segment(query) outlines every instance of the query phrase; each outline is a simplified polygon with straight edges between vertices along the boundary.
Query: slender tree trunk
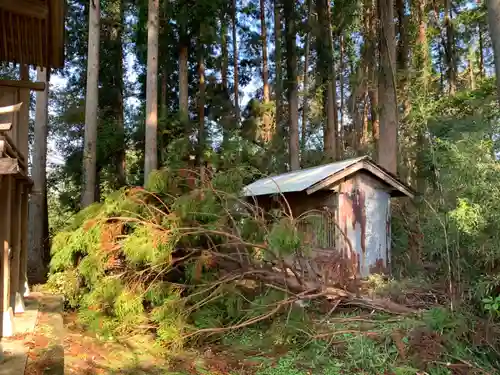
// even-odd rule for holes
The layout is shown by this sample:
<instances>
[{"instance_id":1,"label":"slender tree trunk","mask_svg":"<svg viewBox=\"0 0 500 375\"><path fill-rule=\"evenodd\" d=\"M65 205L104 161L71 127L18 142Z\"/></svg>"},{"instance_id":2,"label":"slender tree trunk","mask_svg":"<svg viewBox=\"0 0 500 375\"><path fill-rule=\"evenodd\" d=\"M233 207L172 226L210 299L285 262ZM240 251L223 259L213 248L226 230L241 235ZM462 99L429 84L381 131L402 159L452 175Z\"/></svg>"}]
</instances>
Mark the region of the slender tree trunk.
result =
<instances>
[{"instance_id":1,"label":"slender tree trunk","mask_svg":"<svg viewBox=\"0 0 500 375\"><path fill-rule=\"evenodd\" d=\"M117 133L119 134L121 147L117 151L117 182L119 187L126 185L126 153L124 119L124 105L123 101L124 83L123 55L122 34L124 19L124 7L123 0L117 1L118 8L112 18L113 24L113 30L112 35L113 43L117 52L116 57L116 66L117 68L115 81L116 85L114 92L116 93L115 103L116 101L116 121Z\"/></svg>"},{"instance_id":2,"label":"slender tree trunk","mask_svg":"<svg viewBox=\"0 0 500 375\"><path fill-rule=\"evenodd\" d=\"M417 13L418 31L416 45L416 60L415 58L417 71L420 71L421 82L423 85L424 91L427 92L427 88L428 86L430 73L429 54L429 48L427 38L426 0L419 0L417 4Z\"/></svg>"},{"instance_id":3,"label":"slender tree trunk","mask_svg":"<svg viewBox=\"0 0 500 375\"><path fill-rule=\"evenodd\" d=\"M312 0L307 0L307 15L308 19L307 26L307 31L305 44L304 59L303 84L303 95L302 118L301 146L303 150L306 144L307 138L308 100L308 80L309 76L308 72L309 68L310 42L311 36L312 18L311 14L312 6Z\"/></svg>"},{"instance_id":4,"label":"slender tree trunk","mask_svg":"<svg viewBox=\"0 0 500 375\"><path fill-rule=\"evenodd\" d=\"M411 110L411 103L408 90L409 76L409 50L410 46L408 24L408 18L406 4L405 0L396 0L396 4L398 21L398 27L399 35L397 49L397 65L398 75L397 73L399 90L402 100L402 108L403 106L402 120L404 120L409 114Z\"/></svg>"},{"instance_id":5,"label":"slender tree trunk","mask_svg":"<svg viewBox=\"0 0 500 375\"><path fill-rule=\"evenodd\" d=\"M30 277L30 284L35 284L42 283L46 280L47 269L45 261L47 250L46 246L49 235L48 230L45 226L44 219L47 214L47 209L46 200L47 196L46 175L47 146L48 126L48 98L49 78L48 70L37 68L37 81L46 83L45 90L36 92L36 105L34 135L33 152L33 164L32 168L33 186L29 203L30 239L30 248L28 252L28 274Z\"/></svg>"},{"instance_id":6,"label":"slender tree trunk","mask_svg":"<svg viewBox=\"0 0 500 375\"><path fill-rule=\"evenodd\" d=\"M366 90L364 97L363 113L362 118L362 133L360 138L360 142L361 144L358 150L363 150L368 142L368 132L369 122L368 117L369 109L368 100L369 98L368 93Z\"/></svg>"},{"instance_id":7,"label":"slender tree trunk","mask_svg":"<svg viewBox=\"0 0 500 375\"><path fill-rule=\"evenodd\" d=\"M222 88L224 95L228 95L227 98L229 98L228 83L228 69L229 63L228 40L228 25L226 9L225 7L221 19L221 45L222 53L221 64ZM230 138L230 131L232 127L232 123L233 121L231 113L225 113L221 122L222 126L223 138L222 145L223 149L228 143Z\"/></svg>"},{"instance_id":8,"label":"slender tree trunk","mask_svg":"<svg viewBox=\"0 0 500 375\"><path fill-rule=\"evenodd\" d=\"M365 15L366 19L365 24L366 47L365 54L365 60L368 78L368 96L370 100L370 111L372 138L375 155L378 154L378 149L380 130L378 80L377 66L379 65L379 55L377 45L381 42L377 40L377 9L378 5L376 0L365 0Z\"/></svg>"},{"instance_id":9,"label":"slender tree trunk","mask_svg":"<svg viewBox=\"0 0 500 375\"><path fill-rule=\"evenodd\" d=\"M89 32L88 41L87 74L86 100L85 109L85 132L83 162L83 191L81 201L82 209L95 202L96 169L97 159L97 150L96 146L97 140L98 114L98 91L99 69L100 22L100 0L94 0L89 7Z\"/></svg>"},{"instance_id":10,"label":"slender tree trunk","mask_svg":"<svg viewBox=\"0 0 500 375\"><path fill-rule=\"evenodd\" d=\"M298 95L297 72L296 34L295 19L295 0L285 0L284 7L286 39L287 69L287 86L289 117L289 157L291 170L298 170L300 167L300 154L298 119Z\"/></svg>"},{"instance_id":11,"label":"slender tree trunk","mask_svg":"<svg viewBox=\"0 0 500 375\"><path fill-rule=\"evenodd\" d=\"M469 48L468 65L469 85L469 86L471 90L475 90L476 88L476 81L474 69L474 51L472 47Z\"/></svg>"},{"instance_id":12,"label":"slender tree trunk","mask_svg":"<svg viewBox=\"0 0 500 375\"><path fill-rule=\"evenodd\" d=\"M380 56L379 79L380 119L380 135L378 151L378 161L380 165L395 175L397 174L397 157L398 151L397 134L398 130L397 111L397 102L395 82L395 68L394 64L396 55L396 45L394 23L394 5L393 0L378 0L378 13L380 21L380 33L379 44Z\"/></svg>"},{"instance_id":13,"label":"slender tree trunk","mask_svg":"<svg viewBox=\"0 0 500 375\"><path fill-rule=\"evenodd\" d=\"M237 7L236 0L232 0L232 24L233 54L234 84L234 99L235 111L236 123L239 123L240 119L239 94L239 81L238 66L239 62L238 51L237 28Z\"/></svg>"},{"instance_id":14,"label":"slender tree trunk","mask_svg":"<svg viewBox=\"0 0 500 375\"><path fill-rule=\"evenodd\" d=\"M454 95L456 93L457 81L457 66L455 52L455 42L454 29L452 21L451 10L451 0L445 0L445 17L446 39L445 50L446 54L447 70L447 75L449 87L449 91L450 95Z\"/></svg>"},{"instance_id":15,"label":"slender tree trunk","mask_svg":"<svg viewBox=\"0 0 500 375\"><path fill-rule=\"evenodd\" d=\"M340 75L340 132L340 138L342 139L343 130L344 126L344 118L343 113L345 96L344 93L344 57L345 51L344 38L344 34L340 34L340 62L339 66L340 72L339 77Z\"/></svg>"},{"instance_id":16,"label":"slender tree trunk","mask_svg":"<svg viewBox=\"0 0 500 375\"><path fill-rule=\"evenodd\" d=\"M163 61L165 56L168 52L163 45L163 49L160 42L159 45L159 62L158 62L160 73L160 99L159 122L160 129L164 130L166 126L168 111L168 107L169 89L168 85L169 75L169 66ZM159 38L160 40L165 37L165 30L168 26L168 2L164 2L161 7L159 23ZM163 150L165 146L163 142L163 137L158 137L158 146L159 150ZM161 157L162 157L160 152L158 164L161 165L163 161Z\"/></svg>"},{"instance_id":17,"label":"slender tree trunk","mask_svg":"<svg viewBox=\"0 0 500 375\"><path fill-rule=\"evenodd\" d=\"M443 49L439 47L438 60L440 88L440 93L444 93L445 89L444 88L444 79L445 73L444 64L443 59L444 61L443 53ZM438 97L440 96L438 93Z\"/></svg>"},{"instance_id":18,"label":"slender tree trunk","mask_svg":"<svg viewBox=\"0 0 500 375\"><path fill-rule=\"evenodd\" d=\"M222 51L221 68L222 84L223 90L227 92L228 86L228 75L229 55L228 51L227 28L227 22L226 15L224 12L221 22L221 47Z\"/></svg>"},{"instance_id":19,"label":"slender tree trunk","mask_svg":"<svg viewBox=\"0 0 500 375\"><path fill-rule=\"evenodd\" d=\"M498 98L500 102L500 0L488 0L487 3L488 20L491 39L493 47L495 64L495 69L497 86Z\"/></svg>"},{"instance_id":20,"label":"slender tree trunk","mask_svg":"<svg viewBox=\"0 0 500 375\"><path fill-rule=\"evenodd\" d=\"M164 65L161 68L161 75L160 98L160 118L163 122L167 119L168 111L168 72L166 64L162 64Z\"/></svg>"},{"instance_id":21,"label":"slender tree trunk","mask_svg":"<svg viewBox=\"0 0 500 375\"><path fill-rule=\"evenodd\" d=\"M263 100L264 108L263 123L264 127L263 132L263 141L268 144L272 139L272 133L273 135L271 119L269 112L270 90L268 79L269 75L268 63L267 42L267 31L265 13L265 0L260 0L260 12L261 30L262 52L262 69L263 91Z\"/></svg>"},{"instance_id":22,"label":"slender tree trunk","mask_svg":"<svg viewBox=\"0 0 500 375\"><path fill-rule=\"evenodd\" d=\"M316 9L318 16L318 32L316 36L317 49L318 53L318 68L322 85L324 104L324 111L326 115L326 125L324 128L324 149L326 158L333 160L337 159L337 136L338 126L336 100L336 78L333 57L333 41L332 37L329 4L329 0L316 0Z\"/></svg>"},{"instance_id":23,"label":"slender tree trunk","mask_svg":"<svg viewBox=\"0 0 500 375\"><path fill-rule=\"evenodd\" d=\"M431 64L429 56L429 47L427 37L427 23L426 10L427 0L418 0L416 9L417 11L418 33L417 32L415 55L416 53L415 64L415 70L417 73L417 85L422 88L424 95L428 95L428 89L430 78ZM420 127L416 129L416 154L413 173L418 192L424 193L426 188L426 181L421 172L425 166L424 165L425 139L424 130ZM419 230L418 215L411 215L415 217L414 230ZM412 242L417 245L419 255L421 246L420 241L416 239Z\"/></svg>"},{"instance_id":24,"label":"slender tree trunk","mask_svg":"<svg viewBox=\"0 0 500 375\"><path fill-rule=\"evenodd\" d=\"M479 70L479 74L481 78L484 78L484 48L483 33L480 25L478 25L479 45L479 67L478 65Z\"/></svg>"},{"instance_id":25,"label":"slender tree trunk","mask_svg":"<svg viewBox=\"0 0 500 375\"><path fill-rule=\"evenodd\" d=\"M198 104L198 156L197 154L198 161L197 163L200 168L202 168L203 162L203 155L205 139L205 91L206 89L205 76L204 47L200 40L198 48L198 73L199 81Z\"/></svg>"},{"instance_id":26,"label":"slender tree trunk","mask_svg":"<svg viewBox=\"0 0 500 375\"><path fill-rule=\"evenodd\" d=\"M372 137L378 156L378 152L380 137L380 111L379 96L379 92L376 88L369 91L370 105L371 111L370 109L370 114L372 122Z\"/></svg>"},{"instance_id":27,"label":"slender tree trunk","mask_svg":"<svg viewBox=\"0 0 500 375\"><path fill-rule=\"evenodd\" d=\"M282 95L283 91L282 74L282 57L281 42L282 26L281 11L280 7L281 5L280 0L274 0L274 21L275 57L275 68L276 72L275 95L276 106L275 125L281 135L282 107Z\"/></svg>"},{"instance_id":28,"label":"slender tree trunk","mask_svg":"<svg viewBox=\"0 0 500 375\"><path fill-rule=\"evenodd\" d=\"M181 42L179 53L179 109L181 121L185 123L189 117L189 95L188 72L188 46L183 40Z\"/></svg>"},{"instance_id":29,"label":"slender tree trunk","mask_svg":"<svg viewBox=\"0 0 500 375\"><path fill-rule=\"evenodd\" d=\"M144 178L145 185L149 176L152 171L158 168L157 155L157 139L158 117L157 109L158 103L158 44L159 22L159 0L149 0L148 15L148 41L147 64L146 106L146 121L145 144L145 155Z\"/></svg>"}]
</instances>

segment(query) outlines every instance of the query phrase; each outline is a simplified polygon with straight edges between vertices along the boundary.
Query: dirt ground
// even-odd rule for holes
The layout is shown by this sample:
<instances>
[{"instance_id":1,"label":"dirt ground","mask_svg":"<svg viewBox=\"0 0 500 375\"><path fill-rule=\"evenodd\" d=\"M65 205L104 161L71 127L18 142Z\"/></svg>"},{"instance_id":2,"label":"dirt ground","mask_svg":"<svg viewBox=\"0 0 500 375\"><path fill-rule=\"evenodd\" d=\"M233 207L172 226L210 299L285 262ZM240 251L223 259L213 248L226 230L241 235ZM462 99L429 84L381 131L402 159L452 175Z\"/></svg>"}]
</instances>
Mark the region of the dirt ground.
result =
<instances>
[{"instance_id":1,"label":"dirt ground","mask_svg":"<svg viewBox=\"0 0 500 375\"><path fill-rule=\"evenodd\" d=\"M254 375L262 364L255 360L264 356L269 357L267 362L271 364L287 353L278 351L279 347L275 347L272 353L254 353L246 352L237 358L234 348L226 348L219 346L207 346L198 351L183 351L181 355L165 358L160 348L156 346L152 337L140 336L130 337L117 341L104 341L85 331L77 322L77 313L63 312L61 300L51 295L40 295L39 300L40 307L37 323L33 334L17 338L29 349L25 375L97 375L101 374L146 375ZM404 362L408 360L424 370L429 364L440 362L444 347L443 337L424 329L414 329L407 342L403 342L403 333L395 330L391 336L400 359ZM455 375L478 374L483 372L464 361L453 363L443 363L448 372ZM359 374L366 373L360 370Z\"/></svg>"},{"instance_id":2,"label":"dirt ground","mask_svg":"<svg viewBox=\"0 0 500 375\"><path fill-rule=\"evenodd\" d=\"M49 295L39 296L40 309L38 319L33 335L18 337L29 350L25 375L99 375L103 374L144 375L192 375L196 374L215 375L244 374L248 373L247 368L251 363L244 360L233 360L225 353L216 353L208 349L203 352L183 352L182 356L168 359L163 357L151 338L145 337L130 337L126 340L109 342L103 341L85 331L78 325L76 314L63 312L61 301Z\"/></svg>"}]
</instances>

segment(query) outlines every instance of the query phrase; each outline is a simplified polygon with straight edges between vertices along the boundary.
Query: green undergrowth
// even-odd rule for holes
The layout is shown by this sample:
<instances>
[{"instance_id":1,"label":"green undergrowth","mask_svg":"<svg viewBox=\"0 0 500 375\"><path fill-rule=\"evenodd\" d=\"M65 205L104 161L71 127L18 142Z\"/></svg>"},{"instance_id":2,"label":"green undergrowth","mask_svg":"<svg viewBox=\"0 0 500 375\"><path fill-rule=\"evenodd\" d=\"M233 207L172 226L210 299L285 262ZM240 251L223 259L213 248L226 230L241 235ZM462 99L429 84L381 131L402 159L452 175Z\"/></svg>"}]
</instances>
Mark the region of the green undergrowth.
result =
<instances>
[{"instance_id":1,"label":"green undergrowth","mask_svg":"<svg viewBox=\"0 0 500 375\"><path fill-rule=\"evenodd\" d=\"M179 358L188 350L202 350L215 345L217 359L229 362L225 373L270 375L291 374L414 374L420 370L434 375L452 373L451 365L491 372L500 367L498 334L489 335L493 328L470 313L455 311L452 315L446 308L434 308L412 317L401 317L358 310L338 310L328 316L320 301L310 301L305 308L295 303L284 303L290 296L284 291L267 283L243 278L245 267L240 265L228 278L228 269L213 261L216 253L220 262L245 250L246 258L258 265L270 254L279 258L299 250L307 251L292 219L282 212L266 218L250 209L238 196L241 187L254 176L252 171L238 169L213 175L208 187L178 171L164 170L152 175L147 190L139 189L120 190L110 195L101 203L93 205L76 214L72 222L53 238L51 268L48 289L64 295L66 307L77 311L80 323L103 340L116 341L135 335L152 335L158 348L166 357ZM418 286L422 289L413 296L434 294L426 281L416 279L388 282L374 277L369 283L370 293L396 300ZM214 363L202 354L199 358L206 374L217 374ZM267 254L258 246L266 242ZM399 303L407 303L404 296Z\"/></svg>"},{"instance_id":2,"label":"green undergrowth","mask_svg":"<svg viewBox=\"0 0 500 375\"><path fill-rule=\"evenodd\" d=\"M463 313L452 314L444 308L436 308L414 317L397 317L381 314L359 315L353 312L336 314L321 325L320 331L312 332L310 326L295 330L279 323L264 327L255 327L233 333L222 340L222 345L251 359L260 368L255 374L266 375L295 374L415 374L425 370L428 374L455 374L456 368L468 369L469 373L497 373L500 363L494 348L488 344L478 342L478 336L485 335L484 327L479 327L474 318Z\"/></svg>"}]
</instances>

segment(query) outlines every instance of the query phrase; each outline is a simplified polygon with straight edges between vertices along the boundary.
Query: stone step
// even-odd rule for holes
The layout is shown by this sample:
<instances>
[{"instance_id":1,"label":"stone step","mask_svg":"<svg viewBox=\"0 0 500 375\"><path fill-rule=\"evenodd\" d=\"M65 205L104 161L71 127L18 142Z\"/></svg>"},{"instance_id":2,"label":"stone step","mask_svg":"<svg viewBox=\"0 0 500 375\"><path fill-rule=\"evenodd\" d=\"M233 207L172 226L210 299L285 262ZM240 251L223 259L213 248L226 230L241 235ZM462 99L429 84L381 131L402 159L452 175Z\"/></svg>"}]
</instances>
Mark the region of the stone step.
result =
<instances>
[{"instance_id":1,"label":"stone step","mask_svg":"<svg viewBox=\"0 0 500 375\"><path fill-rule=\"evenodd\" d=\"M42 374L47 375L64 375L64 351L63 344L64 328L62 315L63 309L63 301L61 297L47 294L33 293L26 300L26 311L22 314L16 314L15 321L16 334L10 338L2 340L5 359L0 365L0 375Z\"/></svg>"},{"instance_id":2,"label":"stone step","mask_svg":"<svg viewBox=\"0 0 500 375\"><path fill-rule=\"evenodd\" d=\"M39 311L39 304L37 296L30 296L25 299L25 311L21 314L16 314L14 320L14 334L10 337L0 339L0 353L2 353L2 357L0 360L0 375L15 375L23 374L27 359L29 348L25 343L28 340L30 340L33 334L37 320Z\"/></svg>"}]
</instances>

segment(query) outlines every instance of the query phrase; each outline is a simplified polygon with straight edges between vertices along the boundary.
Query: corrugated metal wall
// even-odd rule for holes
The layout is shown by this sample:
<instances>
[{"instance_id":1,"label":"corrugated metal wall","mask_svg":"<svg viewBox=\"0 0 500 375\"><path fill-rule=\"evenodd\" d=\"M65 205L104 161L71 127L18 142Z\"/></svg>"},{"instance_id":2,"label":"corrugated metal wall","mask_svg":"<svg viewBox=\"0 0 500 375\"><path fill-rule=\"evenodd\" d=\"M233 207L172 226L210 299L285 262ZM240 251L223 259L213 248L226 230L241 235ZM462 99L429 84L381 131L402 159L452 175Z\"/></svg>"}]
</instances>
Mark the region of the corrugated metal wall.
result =
<instances>
[{"instance_id":1,"label":"corrugated metal wall","mask_svg":"<svg viewBox=\"0 0 500 375\"><path fill-rule=\"evenodd\" d=\"M385 273L389 271L390 260L390 196L386 189L376 179L361 173L340 184L338 214L340 226L348 238L352 246L352 252L347 246L339 247L344 259L348 260L353 268L357 270L358 276L364 278L373 273Z\"/></svg>"}]
</instances>

